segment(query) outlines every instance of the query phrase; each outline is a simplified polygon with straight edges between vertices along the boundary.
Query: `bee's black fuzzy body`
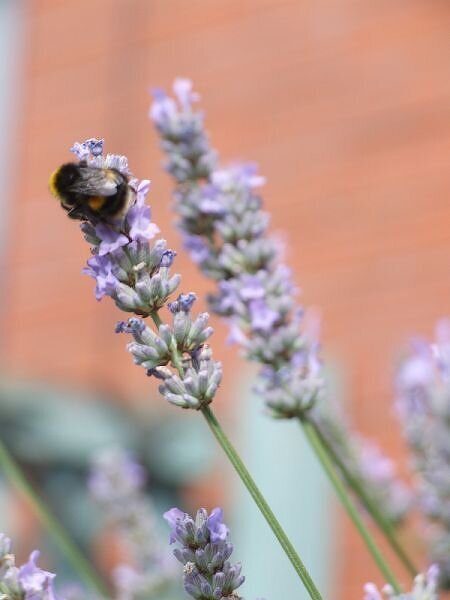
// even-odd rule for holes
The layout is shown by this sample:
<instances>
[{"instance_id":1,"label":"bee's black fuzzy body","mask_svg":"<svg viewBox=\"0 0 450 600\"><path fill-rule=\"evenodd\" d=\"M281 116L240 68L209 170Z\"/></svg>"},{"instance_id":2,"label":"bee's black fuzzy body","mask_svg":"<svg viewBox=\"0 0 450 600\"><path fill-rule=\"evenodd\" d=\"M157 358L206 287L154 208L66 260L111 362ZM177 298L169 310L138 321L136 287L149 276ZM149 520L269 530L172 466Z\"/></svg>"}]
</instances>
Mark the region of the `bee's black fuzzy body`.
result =
<instances>
[{"instance_id":1,"label":"bee's black fuzzy body","mask_svg":"<svg viewBox=\"0 0 450 600\"><path fill-rule=\"evenodd\" d=\"M108 220L120 218L134 200L134 191L130 188L127 177L116 169L89 166L84 160L77 163L67 163L58 168L51 176L49 182L50 191L59 199L63 208L68 212L68 216L74 219L94 221Z\"/></svg>"}]
</instances>

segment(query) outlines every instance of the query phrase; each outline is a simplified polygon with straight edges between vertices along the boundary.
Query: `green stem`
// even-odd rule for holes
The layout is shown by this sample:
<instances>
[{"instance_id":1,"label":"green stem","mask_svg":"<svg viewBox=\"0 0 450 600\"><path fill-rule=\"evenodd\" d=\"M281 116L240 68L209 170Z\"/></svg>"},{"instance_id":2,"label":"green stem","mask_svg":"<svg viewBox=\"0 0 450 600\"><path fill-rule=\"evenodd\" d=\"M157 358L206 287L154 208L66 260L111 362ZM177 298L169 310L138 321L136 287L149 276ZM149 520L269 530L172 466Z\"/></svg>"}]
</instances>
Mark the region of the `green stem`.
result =
<instances>
[{"instance_id":1,"label":"green stem","mask_svg":"<svg viewBox=\"0 0 450 600\"><path fill-rule=\"evenodd\" d=\"M258 507L277 538L308 592L310 596L313 600L319 600L322 598L312 579L307 570L272 511L244 464L224 432L209 406L204 406L201 411L211 430L227 456Z\"/></svg>"},{"instance_id":2,"label":"green stem","mask_svg":"<svg viewBox=\"0 0 450 600\"><path fill-rule=\"evenodd\" d=\"M48 510L42 501L37 495L23 473L21 469L12 456L2 441L0 439L0 467L4 472L6 476L27 501L49 533L52 536L62 552L83 581L98 594L103 597L109 597L109 591L89 563L84 557L69 537L64 529L56 519Z\"/></svg>"},{"instance_id":3,"label":"green stem","mask_svg":"<svg viewBox=\"0 0 450 600\"><path fill-rule=\"evenodd\" d=\"M396 593L400 594L400 586L394 574L390 568L372 536L366 527L358 511L355 507L350 498L340 477L336 472L327 452L326 452L316 431L312 424L306 421L301 421L302 426L307 438L316 454L345 509L365 542L368 549L387 582L391 585Z\"/></svg>"},{"instance_id":4,"label":"green stem","mask_svg":"<svg viewBox=\"0 0 450 600\"><path fill-rule=\"evenodd\" d=\"M317 435L328 454L342 474L344 480L360 501L384 535L394 552L411 575L415 576L419 571L405 551L399 542L396 536L391 524L381 510L379 510L376 504L366 491L361 483L351 472L333 450L325 436L322 433L318 425L314 424Z\"/></svg>"},{"instance_id":5,"label":"green stem","mask_svg":"<svg viewBox=\"0 0 450 600\"><path fill-rule=\"evenodd\" d=\"M162 323L161 318L160 320L159 314L155 311L151 313L150 312L150 316L157 328L159 329L159 328Z\"/></svg>"}]
</instances>

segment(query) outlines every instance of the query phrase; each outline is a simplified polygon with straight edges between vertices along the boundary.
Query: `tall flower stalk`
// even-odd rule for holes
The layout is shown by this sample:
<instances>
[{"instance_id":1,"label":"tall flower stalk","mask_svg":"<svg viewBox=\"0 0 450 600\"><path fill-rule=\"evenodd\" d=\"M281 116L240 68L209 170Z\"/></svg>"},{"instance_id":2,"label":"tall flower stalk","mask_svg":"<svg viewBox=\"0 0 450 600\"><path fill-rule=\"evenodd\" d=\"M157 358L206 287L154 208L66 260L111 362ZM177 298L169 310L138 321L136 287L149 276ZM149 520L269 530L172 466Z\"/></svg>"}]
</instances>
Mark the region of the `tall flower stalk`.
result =
<instances>
[{"instance_id":1,"label":"tall flower stalk","mask_svg":"<svg viewBox=\"0 0 450 600\"><path fill-rule=\"evenodd\" d=\"M214 331L208 325L208 313L203 313L194 318L191 311L196 299L195 293L179 294L175 300L168 301L179 285L181 276L170 272L176 254L167 247L164 239L150 243L159 230L151 220L150 208L144 203L149 187L149 181L138 182L131 174L125 157L114 155L103 155L102 140L91 139L74 145L72 149L85 168L115 168L126 178L134 200L124 215L114 219L87 218L81 226L84 235L91 248L91 257L85 272L95 279L97 300L109 295L121 310L136 315L117 324L116 332L130 334L133 340L127 345L135 363L143 367L148 375L160 381L160 393L171 403L182 408L200 411L275 534L311 597L318 600L321 596L310 575L221 427L210 406L221 381L223 367L213 359L211 348L205 343ZM167 306L171 323L164 323L161 310Z\"/></svg>"},{"instance_id":2,"label":"tall flower stalk","mask_svg":"<svg viewBox=\"0 0 450 600\"><path fill-rule=\"evenodd\" d=\"M189 80L179 79L174 82L175 100L160 90L155 91L150 114L161 138L161 145L167 156L165 167L177 183L173 201L185 247L204 274L217 282L216 292L208 298L212 310L228 320L230 328L230 341L240 343L247 357L261 365L258 390L270 412L277 418L298 418L302 424L313 423L320 431L320 424L315 420L316 406L324 398L324 384L318 352L318 344L302 332L303 311L295 302L296 291L289 269L277 261L277 243L266 234L270 216L261 209L261 200L256 190L265 180L258 174L254 165L235 165L227 169L218 168L216 153L210 146L203 124L203 114L193 107L198 98ZM315 448L327 453L338 469L346 461L336 461L336 447L323 443L326 435L313 434L316 440ZM392 586L398 588L397 582L382 557L384 576L390 575ZM362 501L360 477L360 486L354 486L353 491ZM386 535L386 528L374 512L374 518ZM393 548L404 562L404 554L398 552L398 543ZM362 523L366 542L370 535ZM345 503L347 511L352 502L349 498ZM373 553L374 542L368 548ZM379 564L380 554L375 558Z\"/></svg>"},{"instance_id":3,"label":"tall flower stalk","mask_svg":"<svg viewBox=\"0 0 450 600\"><path fill-rule=\"evenodd\" d=\"M401 366L397 376L397 395L396 406L411 453L412 466L417 475L416 482L418 498L418 505L428 524L426 535L429 543L429 558L439 566L441 587L450 590L450 320L442 320L437 324L434 345L422 339L415 340L408 355Z\"/></svg>"}]
</instances>

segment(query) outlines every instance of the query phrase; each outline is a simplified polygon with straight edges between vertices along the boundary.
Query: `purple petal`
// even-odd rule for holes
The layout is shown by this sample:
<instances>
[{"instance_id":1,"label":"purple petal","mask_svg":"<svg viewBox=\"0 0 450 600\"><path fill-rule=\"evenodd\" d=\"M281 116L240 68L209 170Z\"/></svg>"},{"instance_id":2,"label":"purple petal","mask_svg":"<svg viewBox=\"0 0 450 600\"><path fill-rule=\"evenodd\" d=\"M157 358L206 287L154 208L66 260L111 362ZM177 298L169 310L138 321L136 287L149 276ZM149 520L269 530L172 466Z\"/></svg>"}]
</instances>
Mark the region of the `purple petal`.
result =
<instances>
[{"instance_id":1,"label":"purple petal","mask_svg":"<svg viewBox=\"0 0 450 600\"><path fill-rule=\"evenodd\" d=\"M151 211L149 206L136 204L127 212L127 221L130 227L129 234L132 240L137 240L143 242L145 242L152 238L159 233L159 229L155 224L151 222Z\"/></svg>"},{"instance_id":2,"label":"purple petal","mask_svg":"<svg viewBox=\"0 0 450 600\"><path fill-rule=\"evenodd\" d=\"M82 272L95 278L96 282L96 299L99 300L104 296L113 294L119 282L113 272L114 265L108 256L98 256L96 255L87 261L88 267L84 268Z\"/></svg>"},{"instance_id":3,"label":"purple petal","mask_svg":"<svg viewBox=\"0 0 450 600\"><path fill-rule=\"evenodd\" d=\"M226 540L229 533L229 529L223 522L223 510L220 508L214 508L211 513L207 520L207 526L210 532L210 538L213 543Z\"/></svg>"},{"instance_id":4,"label":"purple petal","mask_svg":"<svg viewBox=\"0 0 450 600\"><path fill-rule=\"evenodd\" d=\"M253 300L263 298L265 295L265 290L259 277L255 275L245 275L241 277L241 285L240 294L243 300Z\"/></svg>"},{"instance_id":5,"label":"purple petal","mask_svg":"<svg viewBox=\"0 0 450 600\"><path fill-rule=\"evenodd\" d=\"M99 255L103 256L110 253L127 244L129 240L126 236L105 224L101 223L95 227L95 232L97 236L101 241L99 248Z\"/></svg>"},{"instance_id":6,"label":"purple petal","mask_svg":"<svg viewBox=\"0 0 450 600\"><path fill-rule=\"evenodd\" d=\"M53 588L53 580L55 575L40 568L35 564L39 556L39 551L35 550L31 554L28 562L19 568L18 580L22 589L25 593L25 600L55 600Z\"/></svg>"},{"instance_id":7,"label":"purple petal","mask_svg":"<svg viewBox=\"0 0 450 600\"><path fill-rule=\"evenodd\" d=\"M256 299L251 302L249 306L251 319L251 324L253 329L265 332L269 332L279 317L278 312L271 310L263 299Z\"/></svg>"},{"instance_id":8,"label":"purple petal","mask_svg":"<svg viewBox=\"0 0 450 600\"><path fill-rule=\"evenodd\" d=\"M173 90L181 106L184 110L192 108L191 107L192 102L196 101L200 98L198 94L192 91L192 84L191 80L184 78L176 78L173 84Z\"/></svg>"},{"instance_id":9,"label":"purple petal","mask_svg":"<svg viewBox=\"0 0 450 600\"><path fill-rule=\"evenodd\" d=\"M75 142L71 148L70 151L76 155L79 160L84 160L89 157L90 153L90 151L88 147L87 147L85 143Z\"/></svg>"},{"instance_id":10,"label":"purple petal","mask_svg":"<svg viewBox=\"0 0 450 600\"><path fill-rule=\"evenodd\" d=\"M174 543L177 540L175 532L177 526L179 522L183 520L186 514L178 508L174 507L168 511L163 514L163 518L167 521L171 529L169 539L170 544Z\"/></svg>"},{"instance_id":11,"label":"purple petal","mask_svg":"<svg viewBox=\"0 0 450 600\"><path fill-rule=\"evenodd\" d=\"M151 106L149 113L150 118L158 125L161 126L167 125L177 114L177 109L175 101L171 98L167 97L164 92L159 91L157 94L154 94L155 99Z\"/></svg>"}]
</instances>

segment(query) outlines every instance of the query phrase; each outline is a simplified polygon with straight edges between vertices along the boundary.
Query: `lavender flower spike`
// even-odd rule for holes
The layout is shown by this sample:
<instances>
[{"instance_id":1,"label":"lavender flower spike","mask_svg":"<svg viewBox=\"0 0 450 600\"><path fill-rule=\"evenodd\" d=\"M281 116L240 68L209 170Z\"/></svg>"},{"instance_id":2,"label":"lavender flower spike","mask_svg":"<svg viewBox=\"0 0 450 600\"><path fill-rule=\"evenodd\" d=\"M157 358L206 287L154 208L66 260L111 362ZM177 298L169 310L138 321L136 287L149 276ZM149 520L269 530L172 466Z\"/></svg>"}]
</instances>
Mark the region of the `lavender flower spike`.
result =
<instances>
[{"instance_id":1,"label":"lavender flower spike","mask_svg":"<svg viewBox=\"0 0 450 600\"><path fill-rule=\"evenodd\" d=\"M430 560L438 564L440 571L440 585L446 589L450 589L450 426L450 320L442 320L436 325L435 344L430 344L423 340L414 340L410 354L402 364L397 377L397 397L396 406L412 456L413 467L418 475L418 484L419 507L429 522L428 533Z\"/></svg>"},{"instance_id":2,"label":"lavender flower spike","mask_svg":"<svg viewBox=\"0 0 450 600\"><path fill-rule=\"evenodd\" d=\"M227 599L240 600L235 591L246 579L241 575L241 564L232 565L228 560L232 553L233 547L229 541L229 529L223 522L223 510L216 507L210 514L203 508L198 510L195 519L177 508L172 508L163 515L170 527L170 543L178 542L179 546L173 552L176 558L184 565L183 583L187 593L198 600L212 600Z\"/></svg>"},{"instance_id":3,"label":"lavender flower spike","mask_svg":"<svg viewBox=\"0 0 450 600\"><path fill-rule=\"evenodd\" d=\"M174 581L174 569L163 548L158 531L156 514L150 499L143 491L146 477L143 467L130 455L121 449L114 448L103 451L94 457L89 482L89 487L92 495L101 508L108 525L116 529L132 560L132 564L119 564L113 572L117 600L133 600L143 598L158 600L165 589L169 588Z\"/></svg>"},{"instance_id":4,"label":"lavender flower spike","mask_svg":"<svg viewBox=\"0 0 450 600\"><path fill-rule=\"evenodd\" d=\"M55 575L42 569L37 566L36 562L39 556L39 551L35 550L31 554L28 562L19 567L15 567L15 557L11 552L11 541L5 535L0 533L0 596L6 600L12 599L17 600L56 600L55 593L53 587L53 582Z\"/></svg>"},{"instance_id":5,"label":"lavender flower spike","mask_svg":"<svg viewBox=\"0 0 450 600\"><path fill-rule=\"evenodd\" d=\"M295 290L289 269L277 262L277 244L267 233L269 217L261 208L261 200L256 190L265 180L257 174L254 164L234 165L227 169L218 169L216 162L216 153L211 149L203 125L203 115L193 108L198 96L192 92L192 84L185 80L176 80L173 88L175 100L158 91L149 113L162 139L161 145L167 156L166 168L176 181L175 205L186 248L205 274L219 283L217 293L209 299L213 311L227 318L234 340L241 344L247 356L262 366L260 391L264 396L266 405L275 416L285 418L304 417L323 394L323 382L316 346L311 345L300 329L301 317L295 302Z\"/></svg>"},{"instance_id":6,"label":"lavender flower spike","mask_svg":"<svg viewBox=\"0 0 450 600\"><path fill-rule=\"evenodd\" d=\"M126 157L112 154L103 155L103 140L91 139L73 144L72 150L78 158L92 168L113 168L119 170L126 178L127 183L133 190L135 200L121 218L103 218L92 221L86 216L81 228L86 240L90 245L92 255L83 271L95 279L97 301L109 295L121 310L135 315L127 321L121 321L116 328L116 332L131 334L134 339L127 345L135 363L144 367L147 373L161 380L160 391L168 401L183 408L201 409L212 401L222 378L221 364L212 360L212 352L205 343L214 331L208 324L208 313L203 313L194 318L190 314L196 297L194 293L180 294L176 300L169 302L169 298L178 287L181 279L180 274L171 274L176 252L167 247L166 241L162 239L150 242L159 232L159 228L151 220L151 208L144 203L151 183L147 180L139 181L131 175ZM183 105L187 111L195 96L189 89L187 82L180 81L177 86L183 98ZM171 315L172 325L162 324L158 312L166 305ZM170 102L160 112L161 121L171 120ZM139 317L150 317L157 325L156 330Z\"/></svg>"},{"instance_id":7,"label":"lavender flower spike","mask_svg":"<svg viewBox=\"0 0 450 600\"><path fill-rule=\"evenodd\" d=\"M390 521L397 522L404 516L409 503L405 489L392 474L381 477L379 471L372 477L358 455L363 442L358 439L352 440L351 431L324 399L324 386L319 351L318 326L308 331L302 310L296 303L296 291L289 269L278 262L277 244L267 233L269 217L262 209L262 203L256 189L264 183L254 164L234 165L226 169L218 168L203 127L203 115L193 109L193 102L186 103L175 84L175 100L159 93L155 98L150 114L162 139L161 145L167 156L166 168L177 183L174 198L174 206L186 248L205 275L217 281L217 292L209 298L211 309L227 319L230 329L230 341L240 344L248 358L261 364L260 379L257 389L273 416L283 418L296 417L314 419L336 454L370 495L375 490L377 500Z\"/></svg>"},{"instance_id":8,"label":"lavender flower spike","mask_svg":"<svg viewBox=\"0 0 450 600\"><path fill-rule=\"evenodd\" d=\"M436 565L431 565L426 574L427 575L420 574L415 577L412 590L406 593L395 594L389 585L384 586L381 592L373 583L367 583L364 587L364 600L438 600L438 586L439 570Z\"/></svg>"}]
</instances>

